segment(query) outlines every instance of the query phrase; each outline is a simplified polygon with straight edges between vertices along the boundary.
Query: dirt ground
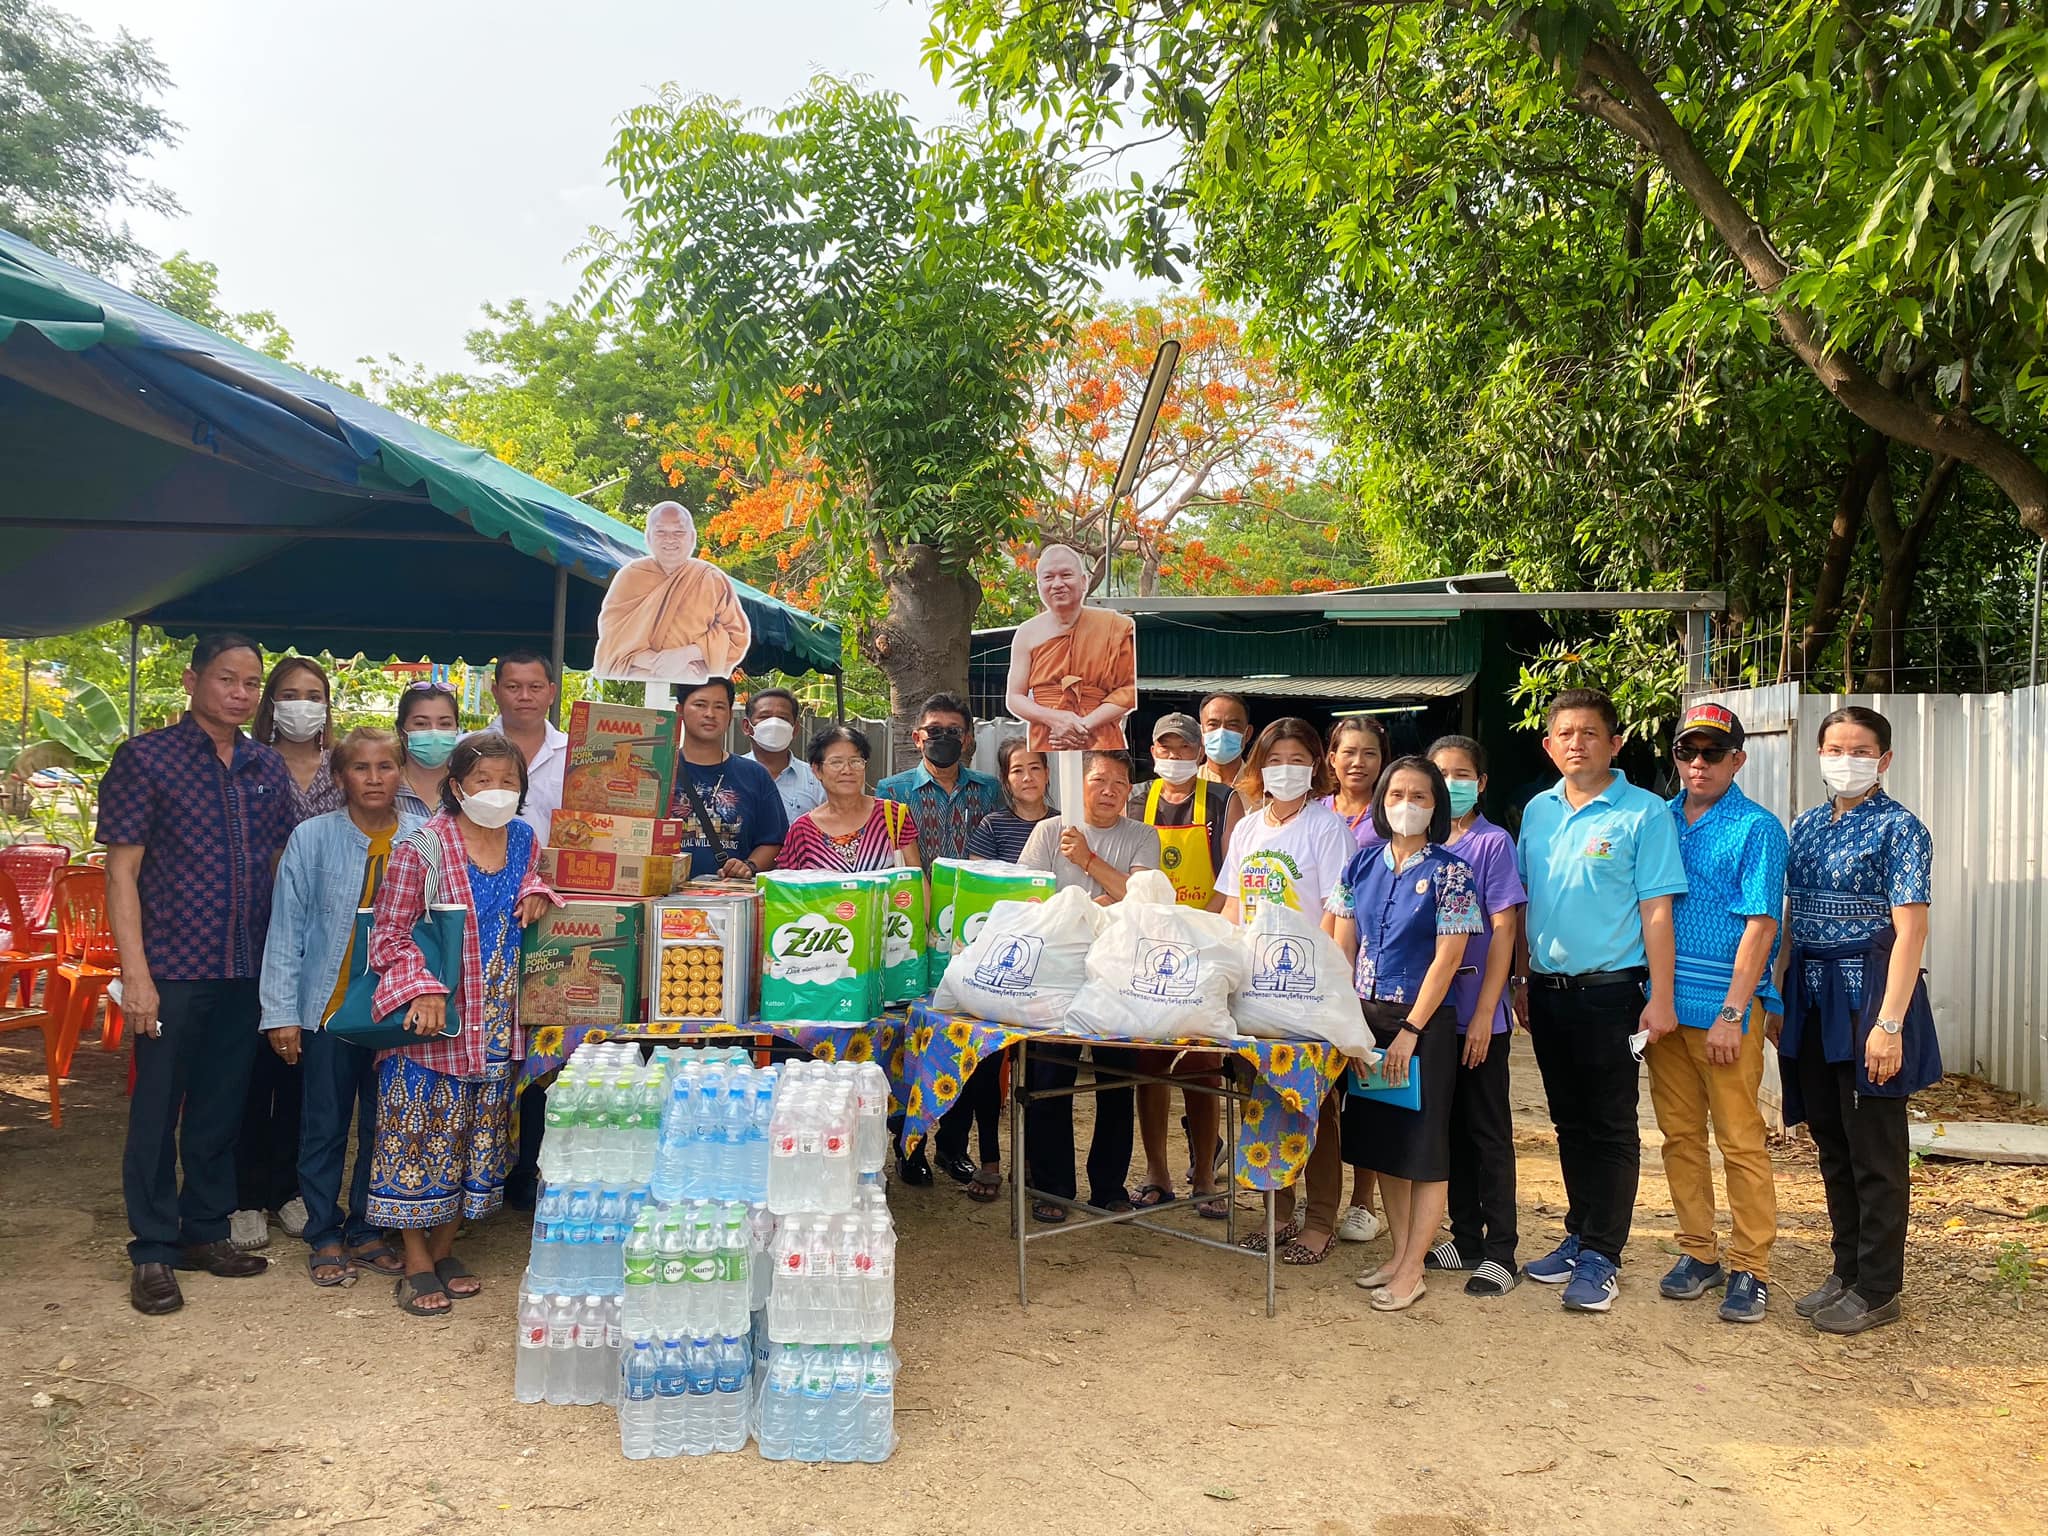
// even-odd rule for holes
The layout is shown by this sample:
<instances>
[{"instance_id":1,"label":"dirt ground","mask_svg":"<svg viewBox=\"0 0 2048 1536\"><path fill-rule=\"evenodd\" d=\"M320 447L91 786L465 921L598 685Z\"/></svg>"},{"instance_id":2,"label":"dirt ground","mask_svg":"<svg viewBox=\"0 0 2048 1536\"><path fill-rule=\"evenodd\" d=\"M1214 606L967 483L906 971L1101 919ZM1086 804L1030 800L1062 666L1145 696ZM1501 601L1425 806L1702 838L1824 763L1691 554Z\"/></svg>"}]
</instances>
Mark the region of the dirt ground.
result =
<instances>
[{"instance_id":1,"label":"dirt ground","mask_svg":"<svg viewBox=\"0 0 2048 1536\"><path fill-rule=\"evenodd\" d=\"M1530 1284L1489 1303L1442 1282L1409 1314L1376 1317L1351 1281L1384 1241L1282 1275L1278 1318L1264 1318L1255 1263L1134 1232L1099 1230L1031 1248L1032 1306L1018 1307L1006 1205L973 1206L953 1186L900 1190L899 1453L883 1467L770 1465L753 1455L627 1464L610 1410L516 1406L511 1397L514 1285L527 1249L525 1221L509 1214L476 1231L466 1251L490 1286L441 1322L402 1316L380 1283L316 1292L303 1277L303 1246L276 1233L271 1273L250 1282L185 1275L186 1309L164 1320L129 1310L119 1180L125 1059L82 1048L66 1096L66 1128L49 1128L36 1046L0 1040L0 1517L0 1529L121 1536L191 1536L271 1529L372 1533L679 1530L791 1532L1298 1532L1318 1536L1476 1536L1561 1532L2040 1532L2048 1480L2048 1171L1924 1165L1915 1177L1907 1323L1852 1342L1822 1338L1794 1318L1789 1303L1828 1269L1820 1190L1809 1150L1794 1144L1778 1160L1782 1219L1772 1317L1755 1328L1719 1324L1708 1303L1661 1302L1653 1284L1676 1250L1652 1132L1622 1298L1606 1317L1563 1314L1554 1292ZM1525 1258L1557 1239L1562 1189L1526 1048L1516 1074ZM1947 1107L2010 1107L1967 1083L1948 1090Z\"/></svg>"}]
</instances>

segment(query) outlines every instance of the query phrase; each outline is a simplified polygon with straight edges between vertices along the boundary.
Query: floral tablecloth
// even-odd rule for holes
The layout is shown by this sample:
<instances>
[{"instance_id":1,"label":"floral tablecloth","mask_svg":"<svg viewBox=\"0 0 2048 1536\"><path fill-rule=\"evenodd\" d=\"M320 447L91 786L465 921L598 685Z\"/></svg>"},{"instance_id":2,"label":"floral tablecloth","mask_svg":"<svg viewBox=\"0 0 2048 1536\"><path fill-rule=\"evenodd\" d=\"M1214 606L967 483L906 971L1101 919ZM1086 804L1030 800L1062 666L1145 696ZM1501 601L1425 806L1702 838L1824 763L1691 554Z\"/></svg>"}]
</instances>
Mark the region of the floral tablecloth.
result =
<instances>
[{"instance_id":1,"label":"floral tablecloth","mask_svg":"<svg viewBox=\"0 0 2048 1536\"><path fill-rule=\"evenodd\" d=\"M887 1013L863 1024L842 1026L755 1022L745 1026L718 1024L691 1028L687 1034L745 1038L764 1034L797 1044L821 1061L880 1062L889 1075L892 1098L899 1108L902 1102L902 1040L906 1024L903 1013ZM616 1027L548 1025L529 1031L527 1054L520 1071L515 1092L562 1067L579 1044L615 1038L654 1039L685 1033L680 1025L630 1024Z\"/></svg>"},{"instance_id":2,"label":"floral tablecloth","mask_svg":"<svg viewBox=\"0 0 2048 1536\"><path fill-rule=\"evenodd\" d=\"M1237 1184L1257 1191L1291 1186L1301 1174L1316 1134L1318 1108L1345 1066L1344 1055L1319 1041L1239 1040L1231 1043L1199 1039L1177 1042L1192 1050L1219 1051L1246 1061L1253 1069L1251 1096L1241 1107L1239 1140L1233 1154ZM1089 1037L1029 1030L912 1005L899 1069L891 1068L892 1085L902 1083L906 1141L927 1134L983 1060L1025 1039L1064 1044L1096 1043ZM1103 1044L1158 1044L1104 1039Z\"/></svg>"}]
</instances>

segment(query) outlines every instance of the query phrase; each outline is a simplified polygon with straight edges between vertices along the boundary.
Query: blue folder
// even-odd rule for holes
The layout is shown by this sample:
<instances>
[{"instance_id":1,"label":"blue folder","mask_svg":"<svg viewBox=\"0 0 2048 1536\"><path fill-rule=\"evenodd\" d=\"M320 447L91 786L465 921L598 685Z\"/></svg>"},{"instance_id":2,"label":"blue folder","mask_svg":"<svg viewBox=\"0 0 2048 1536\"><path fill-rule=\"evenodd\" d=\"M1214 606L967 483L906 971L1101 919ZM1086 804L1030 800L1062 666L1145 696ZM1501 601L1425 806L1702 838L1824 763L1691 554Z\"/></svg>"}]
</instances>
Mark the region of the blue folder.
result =
<instances>
[{"instance_id":1,"label":"blue folder","mask_svg":"<svg viewBox=\"0 0 2048 1536\"><path fill-rule=\"evenodd\" d=\"M1351 1096L1374 1101L1394 1107L1420 1111L1420 1061L1411 1057L1406 1083L1399 1087L1389 1086L1383 1074L1383 1056L1362 1080L1355 1063L1347 1074L1347 1093Z\"/></svg>"}]
</instances>

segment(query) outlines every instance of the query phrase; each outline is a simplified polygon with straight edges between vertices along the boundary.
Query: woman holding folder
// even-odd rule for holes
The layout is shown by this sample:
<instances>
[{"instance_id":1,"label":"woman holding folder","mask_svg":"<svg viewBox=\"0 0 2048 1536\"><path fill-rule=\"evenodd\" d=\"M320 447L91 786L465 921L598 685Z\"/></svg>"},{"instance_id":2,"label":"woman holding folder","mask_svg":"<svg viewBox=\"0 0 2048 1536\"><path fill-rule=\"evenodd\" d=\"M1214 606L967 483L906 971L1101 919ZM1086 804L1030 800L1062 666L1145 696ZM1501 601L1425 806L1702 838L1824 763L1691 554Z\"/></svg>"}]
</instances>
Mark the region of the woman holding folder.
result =
<instances>
[{"instance_id":1,"label":"woman holding folder","mask_svg":"<svg viewBox=\"0 0 2048 1536\"><path fill-rule=\"evenodd\" d=\"M1406 1088L1413 1075L1420 1098L1412 1107L1378 1098L1355 1099L1345 1109L1345 1161L1377 1170L1394 1247L1389 1260L1358 1279L1377 1311L1403 1311L1425 1294L1424 1261L1446 1210L1449 1172L1449 1123L1458 1057L1455 1011L1449 997L1470 937L1482 931L1483 921L1470 867L1444 847L1452 826L1447 785L1440 770L1425 757L1403 757L1389 766L1377 786L1371 815L1384 844L1354 854L1330 898L1335 939L1355 964L1355 982L1374 1041L1384 1054L1383 1070L1388 1088Z\"/></svg>"},{"instance_id":2,"label":"woman holding folder","mask_svg":"<svg viewBox=\"0 0 2048 1536\"><path fill-rule=\"evenodd\" d=\"M401 1011L420 1041L379 1055L377 1130L371 1169L370 1220L403 1235L405 1271L394 1288L398 1305L416 1315L436 1315L481 1290L481 1282L451 1252L458 1223L489 1215L502 1205L513 1149L509 1139L514 1065L525 1053L517 1016L521 929L559 899L534 874L536 844L531 828L519 818L528 788L525 756L503 734L484 732L466 737L450 754L441 812L396 846L375 903L368 964L380 979L372 1007L379 1018ZM450 997L415 940L415 926L432 906L452 904L466 909L460 981L453 1007L459 1032L445 1037Z\"/></svg>"}]
</instances>

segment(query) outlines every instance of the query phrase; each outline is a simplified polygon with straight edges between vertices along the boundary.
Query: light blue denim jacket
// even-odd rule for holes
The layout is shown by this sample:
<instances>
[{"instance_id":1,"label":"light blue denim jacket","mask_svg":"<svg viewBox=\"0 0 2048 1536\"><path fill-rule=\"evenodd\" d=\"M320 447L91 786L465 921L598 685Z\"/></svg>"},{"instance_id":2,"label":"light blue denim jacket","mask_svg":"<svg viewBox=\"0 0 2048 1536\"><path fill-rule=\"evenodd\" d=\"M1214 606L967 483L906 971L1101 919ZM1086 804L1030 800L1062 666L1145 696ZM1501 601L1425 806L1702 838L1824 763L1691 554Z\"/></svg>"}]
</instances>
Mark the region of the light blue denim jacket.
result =
<instances>
[{"instance_id":1,"label":"light blue denim jacket","mask_svg":"<svg viewBox=\"0 0 2048 1536\"><path fill-rule=\"evenodd\" d=\"M265 1031L285 1027L318 1029L347 951L364 884L370 841L344 810L314 817L300 824L289 838L275 877L272 912L260 979L261 1027ZM401 812L394 843L422 824L420 818Z\"/></svg>"}]
</instances>

